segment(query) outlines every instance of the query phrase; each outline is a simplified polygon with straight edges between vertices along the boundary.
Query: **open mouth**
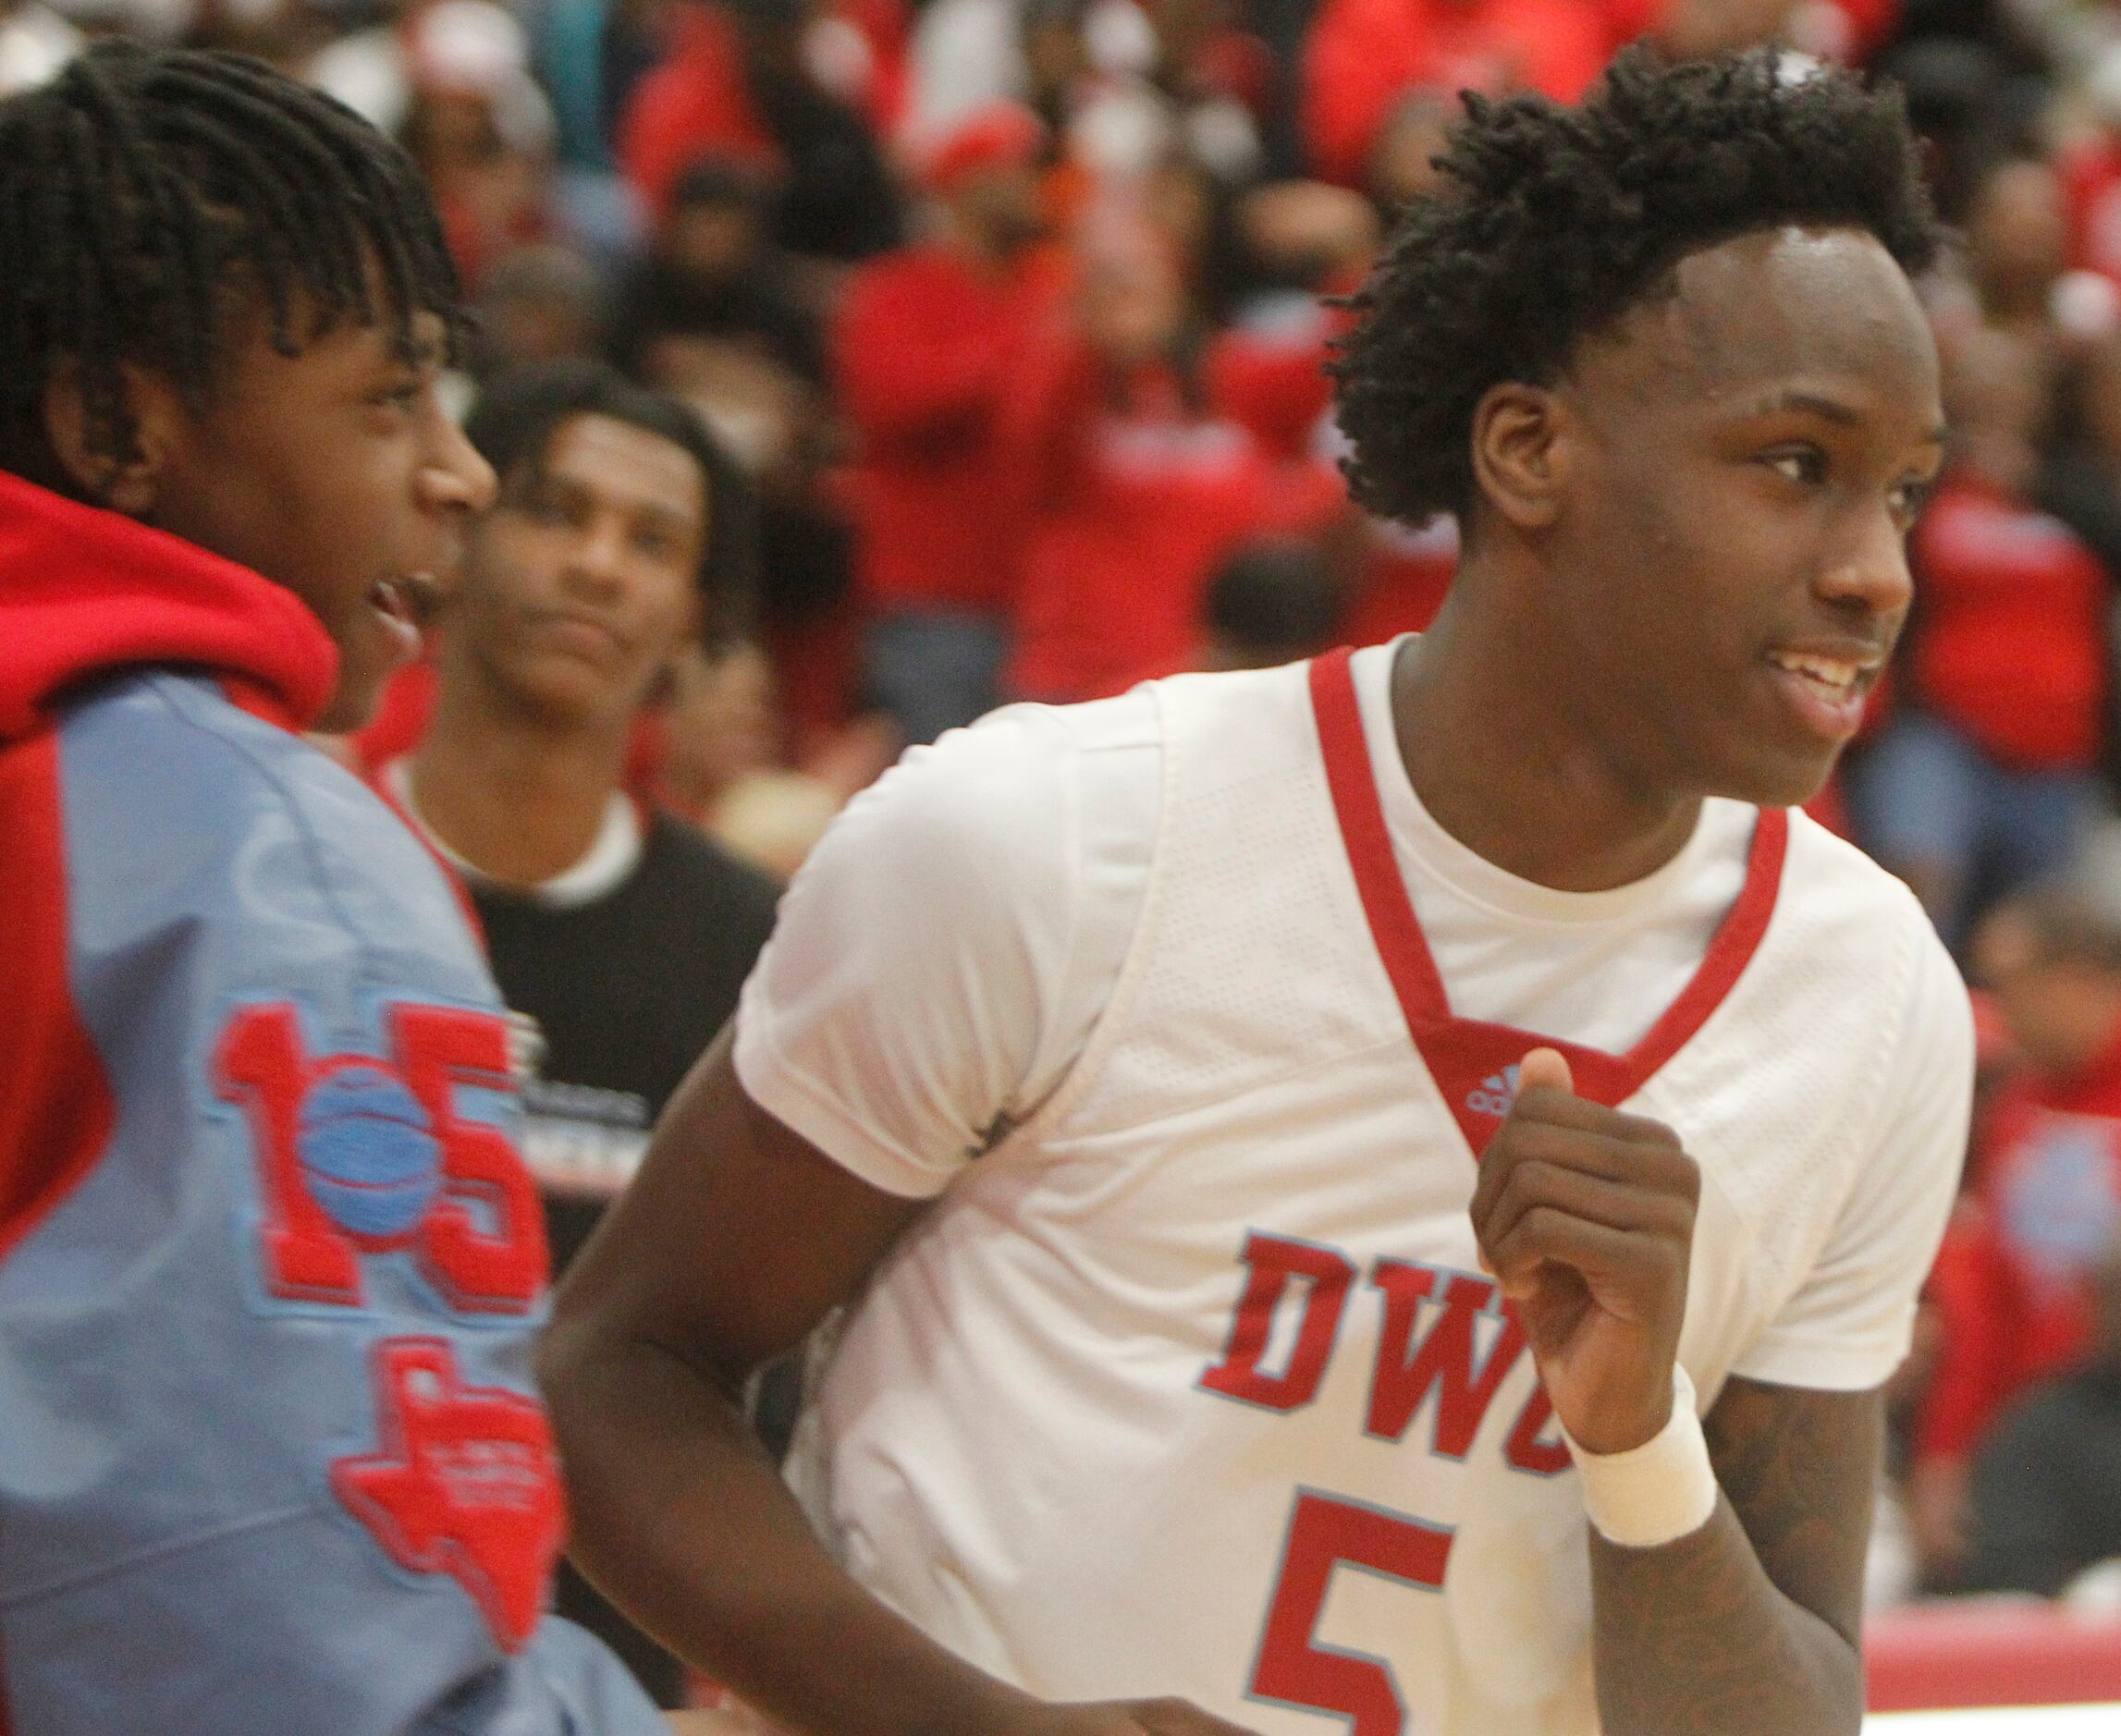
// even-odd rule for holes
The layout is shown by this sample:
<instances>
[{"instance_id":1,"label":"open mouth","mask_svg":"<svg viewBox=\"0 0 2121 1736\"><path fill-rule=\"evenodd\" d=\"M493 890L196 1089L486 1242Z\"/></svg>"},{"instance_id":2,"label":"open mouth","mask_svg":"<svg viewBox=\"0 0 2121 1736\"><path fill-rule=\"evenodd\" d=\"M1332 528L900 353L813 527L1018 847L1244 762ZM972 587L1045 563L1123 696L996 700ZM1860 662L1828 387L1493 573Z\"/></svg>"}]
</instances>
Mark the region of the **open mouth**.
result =
<instances>
[{"instance_id":1,"label":"open mouth","mask_svg":"<svg viewBox=\"0 0 2121 1736\"><path fill-rule=\"evenodd\" d=\"M1860 725L1868 694L1880 664L1876 657L1844 656L1807 651L1779 650L1768 652L1766 661L1774 671L1777 684L1799 721L1814 732L1837 741L1847 740Z\"/></svg>"},{"instance_id":2,"label":"open mouth","mask_svg":"<svg viewBox=\"0 0 2121 1736\"><path fill-rule=\"evenodd\" d=\"M407 575L396 579L379 581L371 586L365 598L390 645L397 665L411 662L419 655L422 646L422 628L433 614L437 593L432 581L423 575Z\"/></svg>"},{"instance_id":3,"label":"open mouth","mask_svg":"<svg viewBox=\"0 0 2121 1736\"><path fill-rule=\"evenodd\" d=\"M378 581L369 591L370 605L388 618L417 630L434 619L440 601L440 591L431 577L423 573L410 573L392 580Z\"/></svg>"}]
</instances>

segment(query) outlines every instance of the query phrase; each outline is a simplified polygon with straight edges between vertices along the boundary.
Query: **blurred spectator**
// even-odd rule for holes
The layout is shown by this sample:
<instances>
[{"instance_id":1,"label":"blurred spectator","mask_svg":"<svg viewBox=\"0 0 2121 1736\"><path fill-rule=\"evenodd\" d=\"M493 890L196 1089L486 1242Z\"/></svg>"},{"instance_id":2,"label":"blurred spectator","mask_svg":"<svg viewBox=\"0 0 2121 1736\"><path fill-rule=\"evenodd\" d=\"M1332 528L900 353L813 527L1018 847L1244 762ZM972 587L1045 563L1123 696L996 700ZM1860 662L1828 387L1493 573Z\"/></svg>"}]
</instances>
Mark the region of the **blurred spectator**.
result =
<instances>
[{"instance_id":1,"label":"blurred spectator","mask_svg":"<svg viewBox=\"0 0 2121 1736\"><path fill-rule=\"evenodd\" d=\"M2069 265L2068 220L2061 180L2048 161L2030 155L2011 155L1989 169L1977 184L1965 224L1968 267L1987 321L2043 347L2050 339L2057 286Z\"/></svg>"},{"instance_id":2,"label":"blurred spectator","mask_svg":"<svg viewBox=\"0 0 2121 1736\"><path fill-rule=\"evenodd\" d=\"M491 967L510 1010L536 1025L537 1071L523 1092L522 1151L544 1192L555 1268L563 1268L640 1161L655 1115L733 1009L742 982L771 926L779 888L672 817L640 806L619 788L636 717L688 641L741 604L748 584L746 504L742 479L682 408L629 385L602 364L573 361L497 381L466 428L502 481L498 505L468 534L463 580L440 630L434 718L411 754L381 769L380 785L464 878L487 939ZM562 1577L558 1608L607 1637L664 1705L681 1705L681 1671L570 1573Z\"/></svg>"},{"instance_id":3,"label":"blurred spectator","mask_svg":"<svg viewBox=\"0 0 2121 1736\"><path fill-rule=\"evenodd\" d=\"M523 365L600 354L610 324L610 295L604 280L592 263L569 248L548 243L520 247L503 255L487 274L478 303L478 322L472 336L470 365L477 378L488 378Z\"/></svg>"},{"instance_id":4,"label":"blurred spectator","mask_svg":"<svg viewBox=\"0 0 2121 1736\"><path fill-rule=\"evenodd\" d=\"M879 718L861 719L818 745L799 771L787 763L773 666L755 645L738 641L728 644L695 644L680 656L662 719L663 742L656 779L656 796L673 811L692 820L733 853L785 881L792 874L845 801L887 770L903 747L894 728Z\"/></svg>"},{"instance_id":5,"label":"blurred spectator","mask_svg":"<svg viewBox=\"0 0 2121 1736\"><path fill-rule=\"evenodd\" d=\"M1366 155L1358 182L1381 212L1395 215L1413 201L1434 189L1441 177L1433 161L1444 152L1448 129L1459 112L1456 96L1433 86L1406 91L1395 100Z\"/></svg>"},{"instance_id":6,"label":"blurred spectator","mask_svg":"<svg viewBox=\"0 0 2121 1736\"><path fill-rule=\"evenodd\" d=\"M912 743L925 742L993 707L1021 549L1020 515L1011 503L1023 492L996 437L1001 397L1060 286L1055 262L1036 247L1042 225L1036 168L1044 130L1026 111L1004 104L981 111L931 144L923 173L938 214L935 237L869 264L854 276L831 339L835 373L857 442L852 489L859 591L872 617L864 658L866 684Z\"/></svg>"},{"instance_id":7,"label":"blurred spectator","mask_svg":"<svg viewBox=\"0 0 2121 1736\"><path fill-rule=\"evenodd\" d=\"M634 87L619 127L619 155L625 172L658 214L666 212L684 171L705 156L754 164L776 177L775 238L792 253L836 261L856 261L892 246L901 231L897 194L864 116L819 81L805 50L811 18L803 0L678 0L671 16L671 55Z\"/></svg>"},{"instance_id":8,"label":"blurred spectator","mask_svg":"<svg viewBox=\"0 0 2121 1736\"><path fill-rule=\"evenodd\" d=\"M1193 654L1206 585L1221 560L1254 535L1303 528L1277 520L1288 499L1275 486L1274 464L1244 427L1208 409L1196 374L1197 336L1187 327L1180 270L1160 238L1145 227L1127 237L1111 233L1086 262L1073 320L1052 328L1011 384L1007 444L1030 489L1032 510L1013 652L1002 680L1011 696L1059 703L1101 696L1182 666Z\"/></svg>"},{"instance_id":9,"label":"blurred spectator","mask_svg":"<svg viewBox=\"0 0 2121 1736\"><path fill-rule=\"evenodd\" d=\"M1970 1496L1972 1547L1964 1584L1968 1591L2027 1591L2051 1597L2062 1593L2087 1570L2121 1557L2121 1240L2114 1241L2093 1280L2093 1324L2088 1353L2080 1366L2028 1392L2008 1412L1980 1448L1973 1467Z\"/></svg>"},{"instance_id":10,"label":"blurred spectator","mask_svg":"<svg viewBox=\"0 0 2121 1736\"><path fill-rule=\"evenodd\" d=\"M1850 793L1862 841L1917 891L1949 942L1960 944L1981 903L2063 862L2098 808L2096 764L2102 746L2107 686L2106 571L2065 524L2031 505L2039 434L2047 413L2047 370L2037 347L1996 330L1976 330L1946 348L1946 397L1955 455L1910 544L1919 597L1904 645L1899 707L1852 775Z\"/></svg>"},{"instance_id":11,"label":"blurred spectator","mask_svg":"<svg viewBox=\"0 0 2121 1736\"><path fill-rule=\"evenodd\" d=\"M1222 565L1208 587L1204 605L1205 640L1195 666L1208 670L1269 668L1316 655L1341 642L1346 599L1316 545L1298 540L1257 543L1240 549Z\"/></svg>"},{"instance_id":12,"label":"blurred spectator","mask_svg":"<svg viewBox=\"0 0 2121 1736\"><path fill-rule=\"evenodd\" d=\"M1527 87L1566 103L1575 100L1601 71L1613 45L1610 20L1599 0L1323 0L1305 50L1304 128L1314 171L1343 185L1360 185L1396 107L1410 92L1470 88L1490 93Z\"/></svg>"},{"instance_id":13,"label":"blurred spectator","mask_svg":"<svg viewBox=\"0 0 2121 1736\"><path fill-rule=\"evenodd\" d=\"M55 76L84 45L82 35L55 12L33 0L0 0L0 97L43 83Z\"/></svg>"},{"instance_id":14,"label":"blurred spectator","mask_svg":"<svg viewBox=\"0 0 2121 1736\"><path fill-rule=\"evenodd\" d=\"M649 252L631 271L619 290L615 358L630 374L665 384L682 374L684 363L667 351L692 342L744 346L808 381L822 381L824 367L818 320L803 300L788 259L770 240L771 192L763 176L739 160L705 158L680 175Z\"/></svg>"},{"instance_id":15,"label":"blurred spectator","mask_svg":"<svg viewBox=\"0 0 2121 1736\"><path fill-rule=\"evenodd\" d=\"M2027 1065L2003 1083L1977 1123L1972 1180L1932 1283L1931 1298L1942 1330L1936 1368L1922 1404L1916 1442L1919 1518L1932 1561L1950 1559L1964 1467L2003 1409L2031 1383L2078 1363L2092 1342L2093 1275L2121 1230L2121 863L2110 839L2080 857L2068 874L2006 901L1981 927L1973 960Z\"/></svg>"}]
</instances>

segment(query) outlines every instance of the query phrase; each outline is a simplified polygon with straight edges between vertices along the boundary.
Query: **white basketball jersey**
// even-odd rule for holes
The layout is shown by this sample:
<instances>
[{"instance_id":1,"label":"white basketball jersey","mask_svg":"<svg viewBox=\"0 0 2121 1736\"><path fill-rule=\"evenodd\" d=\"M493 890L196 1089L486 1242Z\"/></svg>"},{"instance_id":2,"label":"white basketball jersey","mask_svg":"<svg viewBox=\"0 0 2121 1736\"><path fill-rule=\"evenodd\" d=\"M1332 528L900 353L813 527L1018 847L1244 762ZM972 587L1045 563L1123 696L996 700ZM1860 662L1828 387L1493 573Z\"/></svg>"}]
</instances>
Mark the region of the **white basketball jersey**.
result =
<instances>
[{"instance_id":1,"label":"white basketball jersey","mask_svg":"<svg viewBox=\"0 0 2121 1736\"><path fill-rule=\"evenodd\" d=\"M807 1416L795 1475L855 1577L953 1650L1034 1693L1066 1700L1176 1693L1271 1736L1583 1736L1594 1730L1588 1556L1580 1494L1517 1324L1479 1269L1467 1212L1479 1151L1503 1112L1529 1034L1453 1020L1392 857L1344 654L1291 669L1159 683L1166 782L1147 897L1116 993L1065 1083L1034 1118L965 1168L889 1257L853 1313ZM1747 882L1690 986L1626 1056L1564 1045L1579 1092L1670 1123L1705 1170L1681 1355L1707 1406L1816 1265L1864 1156L1880 1143L1880 1094L1930 933L1906 890L1800 815L1760 814Z\"/></svg>"}]
</instances>

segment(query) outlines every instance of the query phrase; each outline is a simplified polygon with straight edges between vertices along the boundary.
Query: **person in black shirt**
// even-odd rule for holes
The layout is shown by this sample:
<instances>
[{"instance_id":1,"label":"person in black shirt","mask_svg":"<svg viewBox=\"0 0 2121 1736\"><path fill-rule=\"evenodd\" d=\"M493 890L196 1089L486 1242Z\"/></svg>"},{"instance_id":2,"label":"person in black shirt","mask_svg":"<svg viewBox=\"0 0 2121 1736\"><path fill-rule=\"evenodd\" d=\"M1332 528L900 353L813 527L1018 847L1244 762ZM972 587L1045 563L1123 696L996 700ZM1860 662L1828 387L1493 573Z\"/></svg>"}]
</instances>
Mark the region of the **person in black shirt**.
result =
<instances>
[{"instance_id":1,"label":"person in black shirt","mask_svg":"<svg viewBox=\"0 0 2121 1736\"><path fill-rule=\"evenodd\" d=\"M751 509L745 483L689 410L595 362L569 361L523 370L494 383L465 428L501 481L497 507L467 532L461 584L439 628L437 699L431 726L415 751L381 770L383 787L463 877L485 933L493 972L533 1051L534 1076L524 1091L523 1153L541 1181L556 1270L570 1259L638 1163L656 1114L734 1008L742 984L772 925L779 887L680 821L637 802L621 786L635 720L682 647L741 618L750 589ZM570 1572L562 1574L558 1608L607 1639L665 1706L682 1704L682 1671Z\"/></svg>"},{"instance_id":2,"label":"person in black shirt","mask_svg":"<svg viewBox=\"0 0 2121 1736\"><path fill-rule=\"evenodd\" d=\"M1962 1588L1970 1591L2025 1591L2054 1597L2087 1569L2121 1557L2121 1239L2096 1278L2094 1347L2078 1368L2035 1388L2005 1413L1979 1449L1970 1477L1972 1557Z\"/></svg>"}]
</instances>

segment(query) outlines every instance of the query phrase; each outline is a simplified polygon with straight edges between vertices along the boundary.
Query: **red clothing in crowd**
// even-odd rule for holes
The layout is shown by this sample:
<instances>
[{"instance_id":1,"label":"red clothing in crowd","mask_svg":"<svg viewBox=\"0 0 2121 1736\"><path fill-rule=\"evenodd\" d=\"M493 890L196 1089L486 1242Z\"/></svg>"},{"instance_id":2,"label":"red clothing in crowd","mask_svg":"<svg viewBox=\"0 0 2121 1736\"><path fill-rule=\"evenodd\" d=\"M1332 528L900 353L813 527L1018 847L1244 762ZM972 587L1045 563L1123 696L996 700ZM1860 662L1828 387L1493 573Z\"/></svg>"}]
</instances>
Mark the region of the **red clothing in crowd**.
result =
<instances>
[{"instance_id":1,"label":"red clothing in crowd","mask_svg":"<svg viewBox=\"0 0 2121 1736\"><path fill-rule=\"evenodd\" d=\"M1531 88L1565 102L1574 102L1601 71L1614 44L1612 22L1600 0L1325 0L1304 51L1303 128L1314 170L1324 178L1358 186L1383 125L1408 91L1427 87L1445 91Z\"/></svg>"},{"instance_id":2,"label":"red clothing in crowd","mask_svg":"<svg viewBox=\"0 0 2121 1736\"><path fill-rule=\"evenodd\" d=\"M685 170L704 156L722 156L764 166L779 166L780 153L752 97L743 73L740 43L734 26L717 7L696 6L680 8L674 22L675 41L669 58L640 79L618 126L618 156L625 176L660 214Z\"/></svg>"},{"instance_id":3,"label":"red clothing in crowd","mask_svg":"<svg viewBox=\"0 0 2121 1736\"><path fill-rule=\"evenodd\" d=\"M1914 686L1928 708L2003 764L2028 769L2082 769L2093 764L2100 745L2106 679L2104 613L2108 584L2103 567L2066 526L1992 483L1962 472L1948 481L1916 530L1910 549L1920 581L1909 666Z\"/></svg>"},{"instance_id":4,"label":"red clothing in crowd","mask_svg":"<svg viewBox=\"0 0 2121 1736\"><path fill-rule=\"evenodd\" d=\"M1022 482L997 435L1000 400L1017 361L1031 346L1060 287L1060 266L1051 256L1033 254L1009 271L990 272L953 249L918 244L864 266L853 279L833 332L833 362L840 398L860 443L848 496L857 532L856 583L871 607L1003 609L1013 593L1022 529Z\"/></svg>"},{"instance_id":5,"label":"red clothing in crowd","mask_svg":"<svg viewBox=\"0 0 2121 1736\"><path fill-rule=\"evenodd\" d=\"M2098 272L2121 284L2121 140L2104 134L2090 144L2065 154L2058 165L2070 219L2072 264Z\"/></svg>"},{"instance_id":6,"label":"red clothing in crowd","mask_svg":"<svg viewBox=\"0 0 2121 1736\"><path fill-rule=\"evenodd\" d=\"M1017 379L1008 443L1035 488L1013 654L1004 673L1004 690L1013 695L1059 703L1100 697L1186 665L1197 645L1203 593L1220 563L1251 537L1296 531L1284 514L1315 511L1315 502L1280 485L1276 463L1244 428L1230 419L1192 410L1174 374L1159 365L1140 370L1113 402L1109 373L1090 350L1071 334L1049 342Z\"/></svg>"},{"instance_id":7,"label":"red clothing in crowd","mask_svg":"<svg viewBox=\"0 0 2121 1736\"><path fill-rule=\"evenodd\" d=\"M1930 1295L1942 1318L1943 1348L1924 1404L1917 1449L1924 1456L1964 1457L2012 1398L2029 1385L2073 1363L2090 1340L2092 1274L2121 1239L2121 1033L2104 1055L2079 1076L2067 1080L2032 1078L2013 1088L1993 1110L1979 1180L1954 1224L1932 1278Z\"/></svg>"}]
</instances>

